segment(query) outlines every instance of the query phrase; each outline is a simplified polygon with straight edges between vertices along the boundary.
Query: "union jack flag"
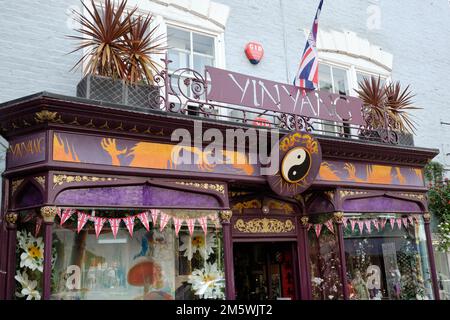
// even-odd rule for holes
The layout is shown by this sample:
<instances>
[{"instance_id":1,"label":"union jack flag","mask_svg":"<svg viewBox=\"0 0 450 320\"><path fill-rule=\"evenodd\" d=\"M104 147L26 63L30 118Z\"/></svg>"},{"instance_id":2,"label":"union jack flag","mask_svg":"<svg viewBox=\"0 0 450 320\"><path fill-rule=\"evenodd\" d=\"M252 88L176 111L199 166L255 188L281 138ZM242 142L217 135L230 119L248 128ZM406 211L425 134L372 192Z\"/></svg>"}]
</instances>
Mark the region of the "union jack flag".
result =
<instances>
[{"instance_id":1,"label":"union jack flag","mask_svg":"<svg viewBox=\"0 0 450 320\"><path fill-rule=\"evenodd\" d=\"M318 22L322 7L323 0L321 0L318 8L316 14L312 29L309 35L303 54L298 72L294 81L294 85L305 89L314 90L318 85L318 54L316 46L318 27Z\"/></svg>"}]
</instances>

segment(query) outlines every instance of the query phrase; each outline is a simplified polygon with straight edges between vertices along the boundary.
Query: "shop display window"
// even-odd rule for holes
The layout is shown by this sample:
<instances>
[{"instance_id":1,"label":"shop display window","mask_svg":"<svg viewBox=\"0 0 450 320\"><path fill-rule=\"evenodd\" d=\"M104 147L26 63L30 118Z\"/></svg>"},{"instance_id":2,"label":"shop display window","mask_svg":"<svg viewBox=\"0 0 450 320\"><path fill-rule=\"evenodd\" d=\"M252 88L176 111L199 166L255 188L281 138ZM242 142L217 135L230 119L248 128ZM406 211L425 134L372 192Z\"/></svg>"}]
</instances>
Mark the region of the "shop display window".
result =
<instances>
[{"instance_id":1,"label":"shop display window","mask_svg":"<svg viewBox=\"0 0 450 320\"><path fill-rule=\"evenodd\" d=\"M135 222L133 236L131 236L125 225L121 224L115 239L107 222L98 238L95 233L93 223L89 223L77 234L76 220L65 222L62 227L55 223L54 230L54 249L56 253L55 266L52 271L52 292L51 299L96 300L128 299L133 300L172 300L225 299L225 283L223 267L223 245L220 225L208 225L206 234L197 224L191 236L187 226L183 225L176 236L174 225L170 221L163 230L150 224L150 231L146 230L140 222Z\"/></svg>"},{"instance_id":2,"label":"shop display window","mask_svg":"<svg viewBox=\"0 0 450 320\"><path fill-rule=\"evenodd\" d=\"M385 214L352 214L344 216L344 236L347 274L350 299L361 300L398 300L433 299L432 286L427 251L426 240L423 222L421 216L417 215Z\"/></svg>"},{"instance_id":3,"label":"shop display window","mask_svg":"<svg viewBox=\"0 0 450 320\"><path fill-rule=\"evenodd\" d=\"M310 266L312 297L313 300L330 300L343 299L342 285L340 275L339 242L333 224L333 215L329 214L322 214L324 215L310 216L310 223L308 229L309 252L310 258ZM327 224L330 228L326 227Z\"/></svg>"}]
</instances>

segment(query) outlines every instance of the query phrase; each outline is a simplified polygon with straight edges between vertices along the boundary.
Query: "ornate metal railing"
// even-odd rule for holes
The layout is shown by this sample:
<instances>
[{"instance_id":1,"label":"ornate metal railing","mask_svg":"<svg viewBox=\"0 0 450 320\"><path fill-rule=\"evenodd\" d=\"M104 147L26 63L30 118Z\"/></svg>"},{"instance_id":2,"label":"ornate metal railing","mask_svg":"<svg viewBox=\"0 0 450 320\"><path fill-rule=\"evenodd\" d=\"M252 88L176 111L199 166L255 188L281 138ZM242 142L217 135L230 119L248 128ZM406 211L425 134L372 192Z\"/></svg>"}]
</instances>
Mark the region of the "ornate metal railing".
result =
<instances>
[{"instance_id":1,"label":"ornate metal railing","mask_svg":"<svg viewBox=\"0 0 450 320\"><path fill-rule=\"evenodd\" d=\"M164 68L154 76L154 85L159 88L148 99L148 104L146 108L158 109L163 111L222 121L228 121L255 126L276 127L283 130L299 130L346 139L356 139L393 144L412 144L412 138L391 129L387 116L385 115L386 122L384 126L377 128L367 126L353 125L348 123L330 122L308 117L253 108L220 103L208 100L208 92L210 84L206 70L203 75L193 69L183 68L170 71L169 66L171 62L167 57L163 60ZM370 123L370 112L363 111L366 123Z\"/></svg>"}]
</instances>

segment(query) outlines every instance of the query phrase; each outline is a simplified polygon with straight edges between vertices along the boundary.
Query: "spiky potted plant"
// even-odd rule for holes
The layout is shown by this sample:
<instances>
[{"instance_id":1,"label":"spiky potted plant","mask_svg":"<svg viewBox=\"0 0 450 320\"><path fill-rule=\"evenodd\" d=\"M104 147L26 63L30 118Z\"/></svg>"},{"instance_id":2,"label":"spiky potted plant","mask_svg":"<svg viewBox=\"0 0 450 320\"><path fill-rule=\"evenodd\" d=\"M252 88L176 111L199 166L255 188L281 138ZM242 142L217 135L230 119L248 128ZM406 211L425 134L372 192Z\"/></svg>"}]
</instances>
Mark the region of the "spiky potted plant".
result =
<instances>
[{"instance_id":1,"label":"spiky potted plant","mask_svg":"<svg viewBox=\"0 0 450 320\"><path fill-rule=\"evenodd\" d=\"M157 26L150 28L153 16L144 17L135 13L137 8L127 11L127 0L122 0L116 6L112 0L106 0L99 7L91 0L90 7L82 3L85 13L74 11L74 19L81 27L75 30L79 34L68 36L80 43L71 53L83 50L83 55L75 65L73 69L78 68L84 65L84 77L77 86L77 96L103 101L134 106L141 108L149 104L149 97L159 95L159 88L153 85L153 75L157 68L157 63L153 60L152 55L162 53L165 49L163 45L164 37L156 35Z\"/></svg>"},{"instance_id":2,"label":"spiky potted plant","mask_svg":"<svg viewBox=\"0 0 450 320\"><path fill-rule=\"evenodd\" d=\"M395 135L395 141L396 143L413 145L412 135L415 129L415 125L408 112L417 108L412 105L412 98L414 97L408 85L403 91L399 82L395 82L387 84L382 84L380 78L372 77L363 79L359 84L360 89L356 90L363 102L364 107L363 112L366 123L366 127L363 131L363 135L367 138L380 139L388 132ZM385 137L388 141L393 142L389 137Z\"/></svg>"}]
</instances>

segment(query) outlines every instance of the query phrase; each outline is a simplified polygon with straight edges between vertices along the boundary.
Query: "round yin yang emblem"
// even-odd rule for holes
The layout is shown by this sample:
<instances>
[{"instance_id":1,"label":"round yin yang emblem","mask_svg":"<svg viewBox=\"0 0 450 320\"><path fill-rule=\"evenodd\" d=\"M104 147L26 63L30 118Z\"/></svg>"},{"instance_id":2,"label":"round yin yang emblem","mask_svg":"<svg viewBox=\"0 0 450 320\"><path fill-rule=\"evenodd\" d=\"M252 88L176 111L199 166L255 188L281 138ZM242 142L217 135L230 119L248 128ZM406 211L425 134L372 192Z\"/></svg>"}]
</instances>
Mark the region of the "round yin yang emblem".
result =
<instances>
[{"instance_id":1,"label":"round yin yang emblem","mask_svg":"<svg viewBox=\"0 0 450 320\"><path fill-rule=\"evenodd\" d=\"M284 196L294 196L303 192L313 183L319 171L322 160L321 148L319 143L313 136L308 133L300 132L294 132L280 139L279 146L279 150L273 150L272 157L272 162L274 152L278 152L278 158L279 168L277 173L267 178L270 186L273 191L279 195Z\"/></svg>"}]
</instances>

